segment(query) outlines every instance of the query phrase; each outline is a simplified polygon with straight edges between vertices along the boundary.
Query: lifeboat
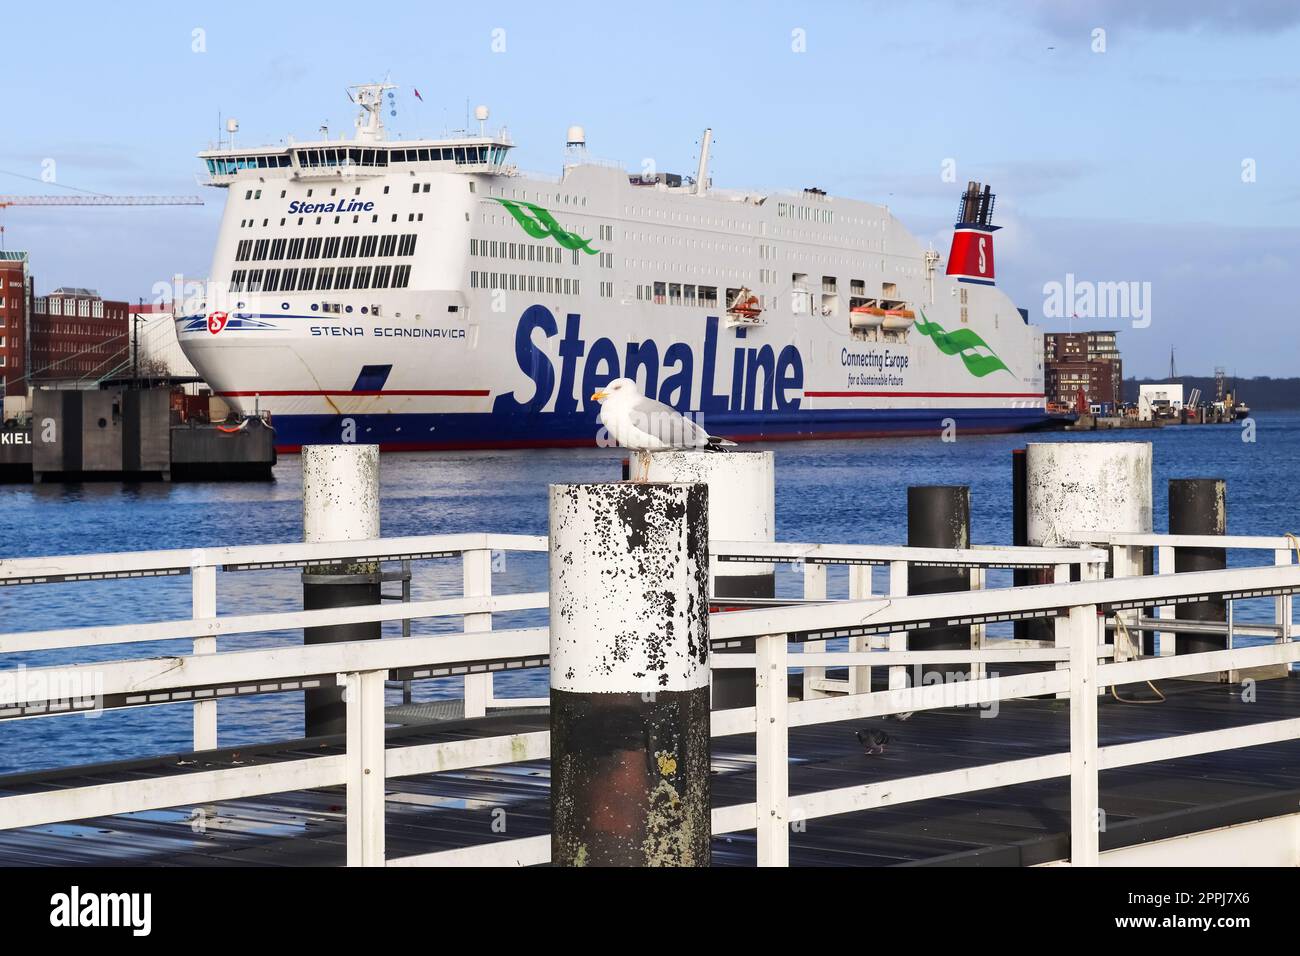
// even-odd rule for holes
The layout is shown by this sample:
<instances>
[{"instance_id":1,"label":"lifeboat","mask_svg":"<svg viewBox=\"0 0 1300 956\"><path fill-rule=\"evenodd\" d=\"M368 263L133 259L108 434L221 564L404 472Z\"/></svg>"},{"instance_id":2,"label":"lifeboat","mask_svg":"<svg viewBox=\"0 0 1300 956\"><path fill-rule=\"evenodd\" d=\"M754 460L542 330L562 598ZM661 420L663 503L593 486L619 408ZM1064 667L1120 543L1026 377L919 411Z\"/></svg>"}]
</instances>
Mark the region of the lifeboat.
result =
<instances>
[{"instance_id":1,"label":"lifeboat","mask_svg":"<svg viewBox=\"0 0 1300 956\"><path fill-rule=\"evenodd\" d=\"M883 328L890 331L901 331L909 329L915 323L915 314L911 309L884 309Z\"/></svg>"},{"instance_id":2,"label":"lifeboat","mask_svg":"<svg viewBox=\"0 0 1300 956\"><path fill-rule=\"evenodd\" d=\"M874 306L863 306L854 307L850 311L850 327L855 330L873 330L879 328L885 320L886 314L885 310Z\"/></svg>"},{"instance_id":3,"label":"lifeboat","mask_svg":"<svg viewBox=\"0 0 1300 956\"><path fill-rule=\"evenodd\" d=\"M763 311L757 297L746 288L742 288L727 310L728 314L738 319L746 321L752 321L758 318Z\"/></svg>"}]
</instances>

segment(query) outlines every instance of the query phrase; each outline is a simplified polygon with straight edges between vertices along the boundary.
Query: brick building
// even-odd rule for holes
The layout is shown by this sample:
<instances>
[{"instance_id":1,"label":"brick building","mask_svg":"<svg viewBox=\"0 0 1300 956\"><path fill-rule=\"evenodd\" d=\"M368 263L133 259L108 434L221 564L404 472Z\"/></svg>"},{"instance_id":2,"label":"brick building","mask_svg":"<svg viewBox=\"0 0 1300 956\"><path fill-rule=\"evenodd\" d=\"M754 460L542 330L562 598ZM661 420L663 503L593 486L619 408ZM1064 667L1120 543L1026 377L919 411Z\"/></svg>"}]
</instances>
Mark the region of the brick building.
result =
<instances>
[{"instance_id":1,"label":"brick building","mask_svg":"<svg viewBox=\"0 0 1300 956\"><path fill-rule=\"evenodd\" d=\"M26 395L26 385L24 378L26 367L26 338L31 297L31 280L26 251L0 251L0 379L4 384L5 395Z\"/></svg>"},{"instance_id":2,"label":"brick building","mask_svg":"<svg viewBox=\"0 0 1300 956\"><path fill-rule=\"evenodd\" d=\"M1122 362L1115 331L1091 331L1074 333L1046 333L1045 338L1045 389L1048 402L1073 408L1077 404L1079 391L1082 386L1089 403L1102 406L1104 411L1114 411L1122 401Z\"/></svg>"},{"instance_id":3,"label":"brick building","mask_svg":"<svg viewBox=\"0 0 1300 956\"><path fill-rule=\"evenodd\" d=\"M32 380L34 384L56 381L91 382L125 372L129 359L129 307L127 302L105 300L91 289L62 287L46 295L32 298L32 333L31 352Z\"/></svg>"}]
</instances>

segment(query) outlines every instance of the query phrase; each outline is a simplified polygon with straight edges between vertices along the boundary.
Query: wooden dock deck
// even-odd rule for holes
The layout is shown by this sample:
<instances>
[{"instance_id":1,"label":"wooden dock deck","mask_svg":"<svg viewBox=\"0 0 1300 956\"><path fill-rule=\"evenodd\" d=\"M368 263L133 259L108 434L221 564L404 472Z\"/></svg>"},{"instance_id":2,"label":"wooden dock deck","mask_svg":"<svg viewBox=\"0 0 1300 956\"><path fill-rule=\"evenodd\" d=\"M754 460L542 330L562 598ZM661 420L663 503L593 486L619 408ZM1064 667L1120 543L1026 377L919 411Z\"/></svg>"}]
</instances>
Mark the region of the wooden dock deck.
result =
<instances>
[{"instance_id":1,"label":"wooden dock deck","mask_svg":"<svg viewBox=\"0 0 1300 956\"><path fill-rule=\"evenodd\" d=\"M344 865L346 844L345 788L333 787L0 832L0 866L269 866ZM1026 866L1069 858L1069 778L1059 778L815 819L791 832L790 863L809 866L957 865ZM1038 698L1002 702L995 718L975 707L918 712L907 720L869 719L790 728L790 794L795 795L1069 751L1069 702ZM1106 771L1101 774L1102 851L1294 812L1300 803L1300 739ZM400 857L549 833L549 763L540 761L390 779L386 789L386 839L389 856ZM1154 705L1123 703L1107 696L1098 705L1101 746L1291 718L1300 711L1300 678L1259 681L1254 702L1245 702L1241 686L1173 680L1159 684L1168 700ZM23 794L344 753L343 740L326 738L2 777L0 794ZM388 730L388 747L547 730L548 715L536 711ZM716 808L755 800L755 735L747 733L713 740L713 803ZM712 860L715 866L753 866L756 857L754 832L715 835ZM868 756L854 734L865 727L884 730L891 736L882 754ZM1146 687L1121 691L1139 697Z\"/></svg>"}]
</instances>

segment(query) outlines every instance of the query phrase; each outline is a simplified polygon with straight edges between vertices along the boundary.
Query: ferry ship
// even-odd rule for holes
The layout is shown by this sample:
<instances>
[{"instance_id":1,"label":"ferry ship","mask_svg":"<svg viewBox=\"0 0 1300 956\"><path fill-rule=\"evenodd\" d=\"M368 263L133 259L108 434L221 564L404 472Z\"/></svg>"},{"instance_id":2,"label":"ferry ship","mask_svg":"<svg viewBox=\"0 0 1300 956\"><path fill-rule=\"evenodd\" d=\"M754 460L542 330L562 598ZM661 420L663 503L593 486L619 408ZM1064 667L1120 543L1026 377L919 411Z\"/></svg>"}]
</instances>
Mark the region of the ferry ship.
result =
<instances>
[{"instance_id":1,"label":"ferry ship","mask_svg":"<svg viewBox=\"0 0 1300 956\"><path fill-rule=\"evenodd\" d=\"M486 107L476 109L477 130L435 139L390 139L382 119L394 93L390 84L365 84L348 91L358 110L352 137L244 149L225 143L202 153L210 185L229 190L206 291L177 313L180 346L209 384L240 414L269 413L281 451L316 443L367 442L392 450L590 445L600 440L593 392L614 377L632 377L645 393L693 416L713 434L746 441L1017 431L1045 422L1042 334L995 284L993 192L974 182L962 191L949 255L923 247L884 206L830 195L814 187L786 194L713 188L708 171L711 131L702 136L696 175L638 174L588 157L583 129L570 126L562 175L552 178L520 172L509 159L514 144L506 131L488 132Z\"/></svg>"}]
</instances>

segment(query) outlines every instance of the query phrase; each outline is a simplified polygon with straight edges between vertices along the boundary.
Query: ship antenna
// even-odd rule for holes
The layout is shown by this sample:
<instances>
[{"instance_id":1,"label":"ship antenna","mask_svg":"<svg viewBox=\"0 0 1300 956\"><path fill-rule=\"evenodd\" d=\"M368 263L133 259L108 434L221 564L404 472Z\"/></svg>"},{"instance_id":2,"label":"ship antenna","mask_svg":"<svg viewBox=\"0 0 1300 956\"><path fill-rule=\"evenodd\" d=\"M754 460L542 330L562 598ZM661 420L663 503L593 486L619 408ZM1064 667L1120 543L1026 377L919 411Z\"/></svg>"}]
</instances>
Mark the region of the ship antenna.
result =
<instances>
[{"instance_id":1,"label":"ship antenna","mask_svg":"<svg viewBox=\"0 0 1300 956\"><path fill-rule=\"evenodd\" d=\"M356 140L361 141L378 141L386 138L382 116L384 92L397 88L386 80L384 82L357 85L348 88L349 99L360 108L356 118Z\"/></svg>"}]
</instances>

